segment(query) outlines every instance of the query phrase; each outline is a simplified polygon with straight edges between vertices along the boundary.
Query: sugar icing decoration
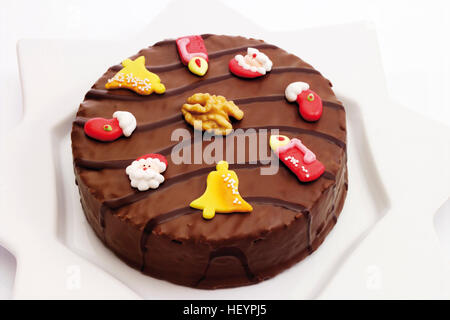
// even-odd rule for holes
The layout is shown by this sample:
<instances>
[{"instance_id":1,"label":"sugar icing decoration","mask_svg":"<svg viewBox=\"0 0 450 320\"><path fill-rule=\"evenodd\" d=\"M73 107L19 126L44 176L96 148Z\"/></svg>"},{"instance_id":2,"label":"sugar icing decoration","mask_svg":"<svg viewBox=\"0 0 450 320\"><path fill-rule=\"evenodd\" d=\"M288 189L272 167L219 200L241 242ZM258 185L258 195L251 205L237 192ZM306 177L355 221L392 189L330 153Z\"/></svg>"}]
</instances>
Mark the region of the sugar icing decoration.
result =
<instances>
[{"instance_id":1,"label":"sugar icing decoration","mask_svg":"<svg viewBox=\"0 0 450 320\"><path fill-rule=\"evenodd\" d=\"M323 106L322 101L319 95L313 91L309 89L309 84L304 82L293 82L286 87L285 92L285 96L288 101L291 102L297 101L299 107L299 111L302 117L307 121L313 122L319 120L322 114L323 110Z\"/></svg>"},{"instance_id":2,"label":"sugar icing decoration","mask_svg":"<svg viewBox=\"0 0 450 320\"><path fill-rule=\"evenodd\" d=\"M231 72L237 76L245 78L254 78L262 76L271 71L273 63L272 62L267 55L254 48L247 48L247 55L244 56L240 55L236 55L229 63L229 68Z\"/></svg>"},{"instance_id":3,"label":"sugar icing decoration","mask_svg":"<svg viewBox=\"0 0 450 320\"><path fill-rule=\"evenodd\" d=\"M201 76L205 75L208 69L208 54L202 37L198 35L189 36L178 38L176 41L178 52L181 60L183 64L188 66L188 69L194 74Z\"/></svg>"},{"instance_id":4,"label":"sugar icing decoration","mask_svg":"<svg viewBox=\"0 0 450 320\"><path fill-rule=\"evenodd\" d=\"M159 76L146 69L145 64L145 56L141 56L134 60L127 59L122 62L123 68L112 78L108 80L105 86L106 89L112 89L127 88L141 95L149 95L154 92L161 94L165 92L165 87L161 82Z\"/></svg>"},{"instance_id":5,"label":"sugar icing decoration","mask_svg":"<svg viewBox=\"0 0 450 320\"><path fill-rule=\"evenodd\" d=\"M295 138L291 139L283 135L272 135L270 138L270 147L279 158L297 177L301 182L308 182L316 180L324 173L325 169L324 165L317 159L315 154L302 143L299 139Z\"/></svg>"},{"instance_id":6,"label":"sugar icing decoration","mask_svg":"<svg viewBox=\"0 0 450 320\"><path fill-rule=\"evenodd\" d=\"M132 134L136 127L136 120L133 114L129 112L125 111L117 111L113 113L113 118L111 119L100 118L100 117L90 119L85 123L84 127L84 131L86 135L92 138L97 140L106 142L113 141L117 139L122 136L128 137Z\"/></svg>"},{"instance_id":7,"label":"sugar icing decoration","mask_svg":"<svg viewBox=\"0 0 450 320\"><path fill-rule=\"evenodd\" d=\"M203 219L210 219L214 218L216 212L219 213L250 212L253 210L252 206L243 199L239 193L238 188L239 181L235 172L227 169L229 168L228 162L224 161L220 161L216 166L216 170L209 173L207 180L207 185L204 194L190 203L191 207L196 209L203 210Z\"/></svg>"},{"instance_id":8,"label":"sugar icing decoration","mask_svg":"<svg viewBox=\"0 0 450 320\"><path fill-rule=\"evenodd\" d=\"M164 177L161 173L165 171L167 167L167 161L165 157L159 154L148 154L138 158L129 165L126 169L126 174L128 175L131 182L131 186L138 189L140 191L145 191L149 189L154 189L158 188L160 184L164 182Z\"/></svg>"},{"instance_id":9,"label":"sugar icing decoration","mask_svg":"<svg viewBox=\"0 0 450 320\"><path fill-rule=\"evenodd\" d=\"M187 103L183 105L181 110L185 120L197 130L202 130L219 135L228 135L233 129L229 116L231 116L238 120L244 119L244 112L232 101L227 101L225 97L221 96L211 95L207 93L196 93L187 99Z\"/></svg>"}]
</instances>

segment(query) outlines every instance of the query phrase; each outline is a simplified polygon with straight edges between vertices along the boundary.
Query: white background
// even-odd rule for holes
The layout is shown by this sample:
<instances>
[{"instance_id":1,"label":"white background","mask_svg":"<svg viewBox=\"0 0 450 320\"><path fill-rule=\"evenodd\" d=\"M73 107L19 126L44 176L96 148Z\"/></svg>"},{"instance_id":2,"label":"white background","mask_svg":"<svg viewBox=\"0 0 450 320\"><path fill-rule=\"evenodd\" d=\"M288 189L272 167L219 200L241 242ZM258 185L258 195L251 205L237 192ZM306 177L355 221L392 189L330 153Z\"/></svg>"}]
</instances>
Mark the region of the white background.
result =
<instances>
[{"instance_id":1,"label":"white background","mask_svg":"<svg viewBox=\"0 0 450 320\"><path fill-rule=\"evenodd\" d=\"M434 0L423 1L407 0L381 0L377 1L345 0L336 1L328 0L315 1L261 0L229 0L222 2L241 12L244 16L269 30L279 31L300 29L365 20L372 22L376 29L388 87L391 97L405 106L425 116L450 125L450 2ZM4 134L20 120L22 107L20 85L16 55L16 41L25 38L61 38L106 39L131 37L138 32L167 5L168 1L136 0L132 1L54 0L29 1L21 0L0 0L0 134ZM14 259L0 246L0 298L9 297L14 271ZM186 21L179 21L181 31L183 24L197 17L186 14ZM450 204L445 212L450 216ZM231 16L230 23L238 23ZM450 226L446 230L450 235ZM246 31L242 30L241 34L245 35Z\"/></svg>"}]
</instances>

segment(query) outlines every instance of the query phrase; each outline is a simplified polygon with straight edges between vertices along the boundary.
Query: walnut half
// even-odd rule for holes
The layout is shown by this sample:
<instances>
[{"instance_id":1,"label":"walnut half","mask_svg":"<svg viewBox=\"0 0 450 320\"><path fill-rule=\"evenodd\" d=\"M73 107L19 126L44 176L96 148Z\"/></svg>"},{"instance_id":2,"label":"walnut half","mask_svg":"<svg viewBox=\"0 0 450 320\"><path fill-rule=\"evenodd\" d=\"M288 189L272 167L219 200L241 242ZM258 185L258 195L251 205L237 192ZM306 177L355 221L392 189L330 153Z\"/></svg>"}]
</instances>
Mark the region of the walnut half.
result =
<instances>
[{"instance_id":1,"label":"walnut half","mask_svg":"<svg viewBox=\"0 0 450 320\"><path fill-rule=\"evenodd\" d=\"M227 101L225 97L221 96L211 95L207 93L196 93L187 99L187 103L183 104L181 110L186 121L196 129L211 132L218 135L226 135L230 133L233 128L229 118L231 116L238 120L242 119L245 113L232 101Z\"/></svg>"}]
</instances>

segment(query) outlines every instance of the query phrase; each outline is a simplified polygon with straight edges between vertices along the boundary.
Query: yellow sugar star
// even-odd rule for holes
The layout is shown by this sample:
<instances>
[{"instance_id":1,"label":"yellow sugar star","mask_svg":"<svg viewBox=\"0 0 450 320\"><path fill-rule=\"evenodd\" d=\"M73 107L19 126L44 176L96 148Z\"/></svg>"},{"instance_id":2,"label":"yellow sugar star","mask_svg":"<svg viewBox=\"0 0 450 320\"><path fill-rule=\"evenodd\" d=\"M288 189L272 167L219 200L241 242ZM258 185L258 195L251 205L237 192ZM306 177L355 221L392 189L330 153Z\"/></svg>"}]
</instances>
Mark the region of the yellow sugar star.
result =
<instances>
[{"instance_id":1,"label":"yellow sugar star","mask_svg":"<svg viewBox=\"0 0 450 320\"><path fill-rule=\"evenodd\" d=\"M105 86L106 89L111 89L126 88L132 90L141 95L149 95L153 92L160 94L165 93L165 87L161 82L159 76L147 70L145 63L145 56L141 56L134 60L127 59L122 62L123 67L113 78L109 79Z\"/></svg>"},{"instance_id":2,"label":"yellow sugar star","mask_svg":"<svg viewBox=\"0 0 450 320\"><path fill-rule=\"evenodd\" d=\"M238 178L235 172L228 169L228 162L224 161L220 161L215 168L218 170L210 172L207 178L207 186L203 195L190 203L191 208L203 210L203 218L208 219L212 219L215 215L216 212L221 213L244 212L250 212L253 210L252 206L243 199L239 193L238 188Z\"/></svg>"}]
</instances>

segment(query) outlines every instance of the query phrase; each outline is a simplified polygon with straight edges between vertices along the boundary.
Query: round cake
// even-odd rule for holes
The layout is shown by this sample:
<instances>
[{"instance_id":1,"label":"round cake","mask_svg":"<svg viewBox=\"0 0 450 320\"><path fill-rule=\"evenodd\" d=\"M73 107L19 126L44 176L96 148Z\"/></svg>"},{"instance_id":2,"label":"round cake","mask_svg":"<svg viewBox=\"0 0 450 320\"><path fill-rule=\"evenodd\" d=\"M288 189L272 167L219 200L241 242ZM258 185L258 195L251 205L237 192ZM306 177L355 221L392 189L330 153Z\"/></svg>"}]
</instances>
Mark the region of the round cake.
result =
<instances>
[{"instance_id":1,"label":"round cake","mask_svg":"<svg viewBox=\"0 0 450 320\"><path fill-rule=\"evenodd\" d=\"M102 242L126 263L150 276L186 286L211 289L253 284L272 277L298 262L316 250L336 223L347 193L346 118L344 108L331 89L331 83L309 64L278 47L259 40L235 36L204 34L183 42L176 40L164 40L142 50L122 63L108 69L87 93L79 108L71 133L75 175L81 198L82 207L89 223ZM207 98L238 110L225 125L232 126L233 132L219 135L210 134L209 139L195 139L194 133L200 131L188 121L186 102L198 93ZM232 183L231 193L241 195L233 202L243 202L248 210L220 211L218 202L227 195L219 191L220 172L231 173L240 184L237 190ZM292 83L307 84L305 89L310 89L305 101L321 102L319 119L306 119L305 108L301 109L287 97ZM300 151L311 155L297 171L298 161L270 148L274 129L282 137L289 137L296 141ZM150 159L159 165L155 178L159 182L146 188L132 180L131 167ZM208 147L215 142L244 136L246 144L236 143L230 148L225 142L220 164L217 151L210 153ZM120 77L119 71L137 66L138 62L146 69L138 72L151 74L150 82L139 80L137 72L125 74L126 80ZM323 168L311 182L300 177L310 177L308 164L319 161ZM274 158L282 160L275 174L263 174L262 169L270 167ZM212 206L213 216L206 217L196 203ZM258 154L247 152L253 136L258 139ZM182 142L177 132L191 133L193 137ZM173 154L181 154L192 161L180 162ZM120 118L123 114L133 114L132 119ZM129 130L121 124L132 124L136 125ZM196 151L203 156L195 160ZM132 84L134 91L123 84ZM207 197L207 201L193 201ZM95 131L99 124L102 132Z\"/></svg>"}]
</instances>

